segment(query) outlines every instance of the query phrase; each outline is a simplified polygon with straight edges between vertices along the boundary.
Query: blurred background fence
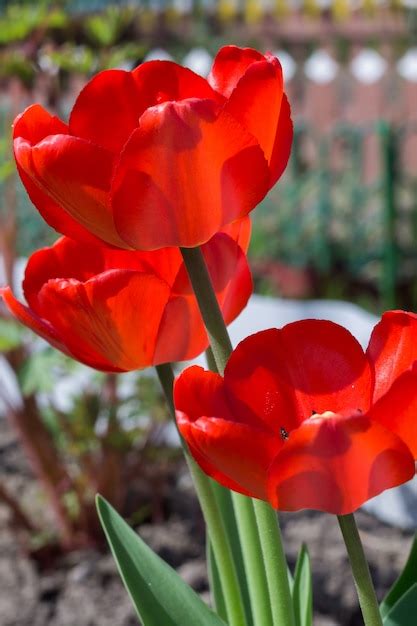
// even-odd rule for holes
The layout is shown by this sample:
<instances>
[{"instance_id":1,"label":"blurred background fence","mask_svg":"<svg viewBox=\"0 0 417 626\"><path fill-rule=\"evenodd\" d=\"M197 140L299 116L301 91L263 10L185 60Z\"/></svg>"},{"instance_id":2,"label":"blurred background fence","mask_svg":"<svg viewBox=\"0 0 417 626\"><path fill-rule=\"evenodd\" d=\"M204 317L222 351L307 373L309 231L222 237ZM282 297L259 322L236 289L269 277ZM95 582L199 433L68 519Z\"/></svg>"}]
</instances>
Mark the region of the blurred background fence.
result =
<instances>
[{"instance_id":1,"label":"blurred background fence","mask_svg":"<svg viewBox=\"0 0 417 626\"><path fill-rule=\"evenodd\" d=\"M62 2L4 2L0 2L0 170L2 231L0 242L10 275L14 253L24 256L55 238L32 208L13 169L10 145L10 124L16 114L32 102L39 102L65 119L77 94L93 72L112 67L130 68L149 58L171 58L206 76L217 48L227 42L272 50L281 60L296 129L291 163L283 179L254 213L254 231L251 254L258 291L293 297L343 297L375 310L397 306L417 310L417 287L415 279L417 236L417 2L413 0L301 0L154 0L112 3L106 0Z\"/></svg>"}]
</instances>

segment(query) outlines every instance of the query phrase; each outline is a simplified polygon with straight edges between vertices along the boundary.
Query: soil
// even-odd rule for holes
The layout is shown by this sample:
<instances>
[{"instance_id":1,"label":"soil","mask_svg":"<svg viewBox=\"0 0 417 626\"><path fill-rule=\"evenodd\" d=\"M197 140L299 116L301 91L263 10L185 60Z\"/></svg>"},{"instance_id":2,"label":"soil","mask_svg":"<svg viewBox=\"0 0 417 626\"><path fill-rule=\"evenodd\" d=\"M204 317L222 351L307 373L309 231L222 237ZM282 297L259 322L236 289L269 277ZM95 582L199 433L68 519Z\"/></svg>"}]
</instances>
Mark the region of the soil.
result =
<instances>
[{"instance_id":1,"label":"soil","mask_svg":"<svg viewBox=\"0 0 417 626\"><path fill-rule=\"evenodd\" d=\"M137 626L138 622L118 575L112 558L107 551L87 550L69 553L59 558L52 569L41 571L34 560L28 559L8 525L8 510L0 505L0 626ZM315 626L358 626L362 623L351 575L336 519L328 515L307 511L295 514L280 514L289 564L294 567L296 556L302 542L307 543L311 555L314 581ZM144 540L178 571L181 576L209 601L209 595L205 565L204 526L186 469L182 468L177 474L174 482L175 486L165 503L167 519L159 523L144 523L137 529ZM378 595L381 599L404 564L412 539L411 534L387 526L366 513L358 512L356 516ZM6 430L2 420L0 424L0 475L10 489L23 498L27 508L32 503L38 507L42 505L33 477L14 435ZM182 626L200 626L195 623Z\"/></svg>"}]
</instances>

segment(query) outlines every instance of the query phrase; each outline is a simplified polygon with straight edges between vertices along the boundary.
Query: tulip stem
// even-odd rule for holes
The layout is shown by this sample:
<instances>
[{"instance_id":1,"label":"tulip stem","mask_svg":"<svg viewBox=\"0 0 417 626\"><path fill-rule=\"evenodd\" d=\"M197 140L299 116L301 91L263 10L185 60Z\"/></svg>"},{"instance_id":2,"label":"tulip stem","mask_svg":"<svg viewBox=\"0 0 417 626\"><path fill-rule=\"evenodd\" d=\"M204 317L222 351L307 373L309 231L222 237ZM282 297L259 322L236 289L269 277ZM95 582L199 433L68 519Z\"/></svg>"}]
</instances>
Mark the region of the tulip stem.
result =
<instances>
[{"instance_id":1,"label":"tulip stem","mask_svg":"<svg viewBox=\"0 0 417 626\"><path fill-rule=\"evenodd\" d=\"M232 496L240 540L243 548L243 558L251 603L254 626L270 626L273 624L272 619L271 607L261 545L261 541L259 535L254 510L251 499L238 493L234 492Z\"/></svg>"},{"instance_id":2,"label":"tulip stem","mask_svg":"<svg viewBox=\"0 0 417 626\"><path fill-rule=\"evenodd\" d=\"M181 441L185 457L196 491L204 517L217 566L224 596L229 626L245 626L246 622L244 607L237 574L230 544L212 484L212 480L202 471L191 456L182 437ZM156 365L156 370L172 417L175 423L175 410L173 398L173 386L174 376L171 364Z\"/></svg>"},{"instance_id":3,"label":"tulip stem","mask_svg":"<svg viewBox=\"0 0 417 626\"><path fill-rule=\"evenodd\" d=\"M202 509L220 578L228 620L229 626L244 626L246 622L245 611L236 569L233 558L232 551L225 527L209 477L204 474L192 457L188 454L186 458L197 494Z\"/></svg>"},{"instance_id":4,"label":"tulip stem","mask_svg":"<svg viewBox=\"0 0 417 626\"><path fill-rule=\"evenodd\" d=\"M381 626L383 624L375 591L372 581L368 565L354 516L352 514L338 516L338 520L350 561L356 588L365 626Z\"/></svg>"},{"instance_id":5,"label":"tulip stem","mask_svg":"<svg viewBox=\"0 0 417 626\"><path fill-rule=\"evenodd\" d=\"M214 290L213 289L210 277L203 254L200 248L180 248L186 268L208 333L211 347L219 374L223 374L228 359L232 351L232 346Z\"/></svg>"},{"instance_id":6,"label":"tulip stem","mask_svg":"<svg viewBox=\"0 0 417 626\"><path fill-rule=\"evenodd\" d=\"M255 626L275 626L271 616L279 611L282 618L286 609L289 613L279 622L280 626L293 626L294 622L292 603L289 591L283 581L287 576L287 566L276 518L274 519L260 507L259 522L255 516L256 504L245 496L233 492L232 497L237 522ZM232 351L232 346L224 320L214 291L204 257L200 249L181 248L183 259L210 339L211 349L218 372L223 375L227 361ZM264 563L265 555L271 567L280 568L275 574L274 580L280 579L279 589L285 597L275 598L277 589L267 580ZM278 598L285 605L285 609L276 607Z\"/></svg>"},{"instance_id":7,"label":"tulip stem","mask_svg":"<svg viewBox=\"0 0 417 626\"><path fill-rule=\"evenodd\" d=\"M185 442L178 428L175 416L175 409L173 397L174 374L172 366L169 362L161 365L156 365L155 369L167 403L170 415L172 419L180 438L183 449L186 454L188 453Z\"/></svg>"},{"instance_id":8,"label":"tulip stem","mask_svg":"<svg viewBox=\"0 0 417 626\"><path fill-rule=\"evenodd\" d=\"M253 505L257 522L265 567L271 607L272 617L272 626L295 626L295 619L292 598L289 583L285 553L283 548L282 537L277 513L273 510L269 504L263 501L253 499Z\"/></svg>"},{"instance_id":9,"label":"tulip stem","mask_svg":"<svg viewBox=\"0 0 417 626\"><path fill-rule=\"evenodd\" d=\"M249 626L253 626L251 603L243 558L242 546L240 540L237 523L233 500L233 495L232 491L213 480L212 486L227 533L230 539L234 562L236 567L248 624ZM210 345L205 352L206 359L208 368L213 372L219 373L216 365Z\"/></svg>"},{"instance_id":10,"label":"tulip stem","mask_svg":"<svg viewBox=\"0 0 417 626\"><path fill-rule=\"evenodd\" d=\"M218 371L217 367L211 347L210 346L206 349L205 354L206 360L209 371L210 370L213 372L218 373Z\"/></svg>"}]
</instances>

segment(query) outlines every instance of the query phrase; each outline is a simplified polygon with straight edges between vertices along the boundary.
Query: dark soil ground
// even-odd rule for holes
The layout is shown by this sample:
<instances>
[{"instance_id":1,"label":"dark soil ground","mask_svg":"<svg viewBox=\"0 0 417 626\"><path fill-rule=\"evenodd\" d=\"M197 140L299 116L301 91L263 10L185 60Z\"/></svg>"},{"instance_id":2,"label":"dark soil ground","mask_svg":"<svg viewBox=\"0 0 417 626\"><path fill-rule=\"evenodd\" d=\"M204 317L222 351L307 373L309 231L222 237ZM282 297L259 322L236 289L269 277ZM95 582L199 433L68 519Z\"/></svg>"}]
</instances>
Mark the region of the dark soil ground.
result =
<instances>
[{"instance_id":1,"label":"dark soil ground","mask_svg":"<svg viewBox=\"0 0 417 626\"><path fill-rule=\"evenodd\" d=\"M0 626L134 626L138 623L110 555L93 550L74 552L59 558L52 570L40 572L34 561L27 559L7 524L8 510L0 504ZM315 626L356 626L362 623L345 552L336 519L330 516L313 512L303 512L295 514L282 514L281 519L289 563L293 567L301 542L307 542L312 559L314 582ZM175 568L181 576L209 601L204 552L204 527L186 470L182 468L175 481L175 486L166 502L167 520L162 523L143 524L137 529L144 540ZM367 514L360 512L356 516L379 596L383 596L396 577L406 558L412 539L411 535L383 524ZM34 480L14 436L0 423L4 436L0 436L0 471L2 478L16 494L22 496L27 506L32 497L37 498ZM201 626L189 623L182 626Z\"/></svg>"}]
</instances>

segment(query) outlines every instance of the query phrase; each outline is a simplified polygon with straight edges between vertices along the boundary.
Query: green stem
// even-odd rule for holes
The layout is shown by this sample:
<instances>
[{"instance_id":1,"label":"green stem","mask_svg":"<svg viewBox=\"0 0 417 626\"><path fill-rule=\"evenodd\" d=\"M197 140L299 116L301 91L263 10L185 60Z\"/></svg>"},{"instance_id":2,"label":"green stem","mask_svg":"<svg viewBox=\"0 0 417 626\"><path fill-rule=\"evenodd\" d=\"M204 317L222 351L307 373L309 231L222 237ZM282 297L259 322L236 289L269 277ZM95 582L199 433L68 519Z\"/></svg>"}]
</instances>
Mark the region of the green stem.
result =
<instances>
[{"instance_id":1,"label":"green stem","mask_svg":"<svg viewBox=\"0 0 417 626\"><path fill-rule=\"evenodd\" d=\"M187 454L187 461L206 523L223 591L229 626L244 626L246 622L245 613L237 575L230 545L210 481L191 457Z\"/></svg>"},{"instance_id":2,"label":"green stem","mask_svg":"<svg viewBox=\"0 0 417 626\"><path fill-rule=\"evenodd\" d=\"M210 276L206 265L205 260L200 248L181 248L182 255L190 278L191 283L199 305L200 311L206 327L217 368L222 375L228 359L232 351L232 346L215 293L213 289Z\"/></svg>"},{"instance_id":3,"label":"green stem","mask_svg":"<svg viewBox=\"0 0 417 626\"><path fill-rule=\"evenodd\" d=\"M254 626L252 616L251 601L249 593L248 582L246 576L242 550L232 496L232 492L215 481L211 481L213 491L220 511L231 546L233 558L237 572L246 618L247 626Z\"/></svg>"},{"instance_id":4,"label":"green stem","mask_svg":"<svg viewBox=\"0 0 417 626\"><path fill-rule=\"evenodd\" d=\"M218 505L230 542L234 561L237 571L243 602L245 609L246 619L248 626L254 626L253 621L251 605L251 599L249 594L248 581L246 577L242 550L232 496L232 492L212 479L212 486ZM206 350L206 357L208 368L213 372L218 373L217 366L210 345Z\"/></svg>"},{"instance_id":5,"label":"green stem","mask_svg":"<svg viewBox=\"0 0 417 626\"><path fill-rule=\"evenodd\" d=\"M261 541L264 553L278 549L271 546L277 541L281 544L280 537L272 539L277 531L277 522L270 517L262 517L262 532L266 535L261 539L251 500L239 494L233 493L233 499L236 518L239 529L242 551L251 599L252 610L256 626L263 624L271 626L272 608L276 604L275 591L272 587L268 588L264 567L262 561ZM190 249L182 248L181 250L187 270L209 336L212 351L218 372L222 375L232 350L232 346L224 320L214 291L204 257L200 249ZM281 545L282 557L279 561L275 560L275 565L280 567L280 571L276 575L282 581L287 575L287 567ZM292 603L291 607L281 626L292 626L294 622ZM288 606L288 596L284 601ZM268 605L264 606L267 598ZM269 616L269 624L266 617ZM258 572L255 577L254 571Z\"/></svg>"},{"instance_id":6,"label":"green stem","mask_svg":"<svg viewBox=\"0 0 417 626\"><path fill-rule=\"evenodd\" d=\"M166 401L168 405L169 411L174 424L179 434L181 439L181 443L184 449L185 443L178 429L175 414L175 409L173 397L174 374L172 366L170 363L167 363L155 366L159 381L163 390ZM185 450L187 454L188 454L188 450Z\"/></svg>"},{"instance_id":7,"label":"green stem","mask_svg":"<svg viewBox=\"0 0 417 626\"><path fill-rule=\"evenodd\" d=\"M243 557L245 570L248 583L249 593L251 601L252 613L255 626L271 626L272 622L271 608L260 540L253 507L251 499L238 493L234 492L232 496L240 540L243 548Z\"/></svg>"},{"instance_id":8,"label":"green stem","mask_svg":"<svg viewBox=\"0 0 417 626\"><path fill-rule=\"evenodd\" d=\"M287 571L287 565L277 513L271 508L269 504L260 500L253 500L253 504L257 523L263 556L270 599L272 616L272 626L295 626L295 620L292 599Z\"/></svg>"},{"instance_id":9,"label":"green stem","mask_svg":"<svg viewBox=\"0 0 417 626\"><path fill-rule=\"evenodd\" d=\"M210 346L206 349L205 353L208 369L214 372L218 373L216 362L214 358L213 352Z\"/></svg>"},{"instance_id":10,"label":"green stem","mask_svg":"<svg viewBox=\"0 0 417 626\"><path fill-rule=\"evenodd\" d=\"M189 453L181 437L185 456L197 494L203 513L216 561L223 590L228 618L228 625L233 626L245 626L246 622L243 604L236 569L234 563L230 544L211 483L211 479L202 472ZM155 367L172 416L175 422L175 411L173 399L173 384L174 378L171 364L164 364Z\"/></svg>"},{"instance_id":11,"label":"green stem","mask_svg":"<svg viewBox=\"0 0 417 626\"><path fill-rule=\"evenodd\" d=\"M382 626L383 623L369 569L359 534L353 514L350 514L337 517L347 550L357 591L359 602L361 608L365 626Z\"/></svg>"}]
</instances>

